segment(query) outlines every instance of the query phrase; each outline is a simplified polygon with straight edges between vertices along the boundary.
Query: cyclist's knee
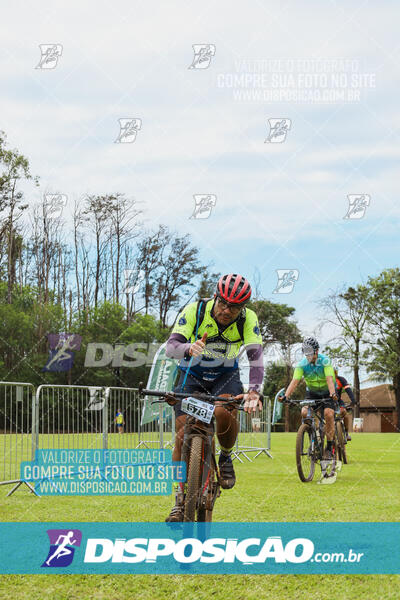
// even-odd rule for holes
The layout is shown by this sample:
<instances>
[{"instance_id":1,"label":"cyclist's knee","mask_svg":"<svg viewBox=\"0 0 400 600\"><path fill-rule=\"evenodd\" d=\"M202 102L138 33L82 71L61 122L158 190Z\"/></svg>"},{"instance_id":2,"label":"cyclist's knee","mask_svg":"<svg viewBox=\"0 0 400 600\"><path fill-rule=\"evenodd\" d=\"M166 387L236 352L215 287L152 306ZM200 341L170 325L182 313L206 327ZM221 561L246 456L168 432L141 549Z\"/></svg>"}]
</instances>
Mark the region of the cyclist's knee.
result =
<instances>
[{"instance_id":1,"label":"cyclist's knee","mask_svg":"<svg viewBox=\"0 0 400 600\"><path fill-rule=\"evenodd\" d=\"M184 427L186 419L186 416L181 415L176 419L175 424L175 429L176 435L175 433L176 439L180 442L184 441L183 440L184 432Z\"/></svg>"},{"instance_id":2,"label":"cyclist's knee","mask_svg":"<svg viewBox=\"0 0 400 600\"><path fill-rule=\"evenodd\" d=\"M237 410L229 410L229 409L225 407L220 405L220 406L216 405L215 407L214 414L217 421L217 422L224 421L229 421L233 419L236 415Z\"/></svg>"},{"instance_id":3,"label":"cyclist's knee","mask_svg":"<svg viewBox=\"0 0 400 600\"><path fill-rule=\"evenodd\" d=\"M325 408L324 414L325 418L326 421L330 421L333 420L334 416L334 410L331 408Z\"/></svg>"},{"instance_id":4,"label":"cyclist's knee","mask_svg":"<svg viewBox=\"0 0 400 600\"><path fill-rule=\"evenodd\" d=\"M301 415L303 418L307 417L308 411L308 406L303 406L301 410Z\"/></svg>"},{"instance_id":5,"label":"cyclist's knee","mask_svg":"<svg viewBox=\"0 0 400 600\"><path fill-rule=\"evenodd\" d=\"M186 415L181 415L177 417L175 423L175 430L177 431L184 427L186 420Z\"/></svg>"}]
</instances>

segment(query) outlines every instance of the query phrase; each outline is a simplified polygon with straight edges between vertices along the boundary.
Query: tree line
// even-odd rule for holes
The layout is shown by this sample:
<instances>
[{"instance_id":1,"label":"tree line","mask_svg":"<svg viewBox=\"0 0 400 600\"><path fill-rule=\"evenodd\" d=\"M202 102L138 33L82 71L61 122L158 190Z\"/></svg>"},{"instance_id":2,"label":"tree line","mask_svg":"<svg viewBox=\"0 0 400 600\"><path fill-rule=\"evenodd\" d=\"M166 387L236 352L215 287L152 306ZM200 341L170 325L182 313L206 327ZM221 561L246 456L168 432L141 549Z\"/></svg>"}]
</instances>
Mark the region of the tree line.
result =
<instances>
[{"instance_id":1,"label":"tree line","mask_svg":"<svg viewBox=\"0 0 400 600\"><path fill-rule=\"evenodd\" d=\"M57 194L45 194L36 203L26 197L26 185L39 186L39 178L31 174L29 160L16 149L9 149L5 132L0 132L0 320L2 327L0 342L0 380L26 380L36 384L56 382L89 385L117 385L134 386L148 375L149 365L132 369L109 366L96 369L86 369L84 363L86 344L95 341L116 345L137 342L148 344L165 341L169 334L174 315L187 301L212 296L219 273L213 273L211 265L202 264L199 249L193 245L189 235L180 235L160 224L156 230L146 230L141 219L143 211L140 203L119 192L102 195L87 195L76 201L72 210L72 230L58 213ZM389 380L395 392L398 418L400 426L400 270L392 267L369 279L366 283L331 292L318 302L324 314L318 323L335 325L338 333L325 348L330 356L352 371L355 394L359 398L360 370L364 369L378 380ZM295 309L285 304L278 304L262 298L256 281L255 292L251 306L258 315L264 348L278 347L281 359L266 368L266 391L273 396L273 390L288 384L292 375L294 350L303 337L294 319ZM48 333L76 333L82 337L81 351L75 352L73 368L66 373L47 373L42 370L48 358Z\"/></svg>"}]
</instances>

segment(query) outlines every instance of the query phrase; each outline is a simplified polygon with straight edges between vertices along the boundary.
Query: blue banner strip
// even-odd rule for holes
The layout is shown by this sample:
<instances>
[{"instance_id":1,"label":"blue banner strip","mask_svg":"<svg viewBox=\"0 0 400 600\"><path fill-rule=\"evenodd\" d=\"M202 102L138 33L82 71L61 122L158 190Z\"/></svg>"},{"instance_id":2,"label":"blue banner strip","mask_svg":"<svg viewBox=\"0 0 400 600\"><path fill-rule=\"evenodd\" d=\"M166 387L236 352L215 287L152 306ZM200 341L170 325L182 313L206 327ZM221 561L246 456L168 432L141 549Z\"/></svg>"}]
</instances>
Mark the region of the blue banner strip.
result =
<instances>
[{"instance_id":1,"label":"blue banner strip","mask_svg":"<svg viewBox=\"0 0 400 600\"><path fill-rule=\"evenodd\" d=\"M102 574L115 573L138 574L374 574L400 574L400 523L190 523L169 525L165 523L18 523L0 523L0 573L41 574Z\"/></svg>"}]
</instances>

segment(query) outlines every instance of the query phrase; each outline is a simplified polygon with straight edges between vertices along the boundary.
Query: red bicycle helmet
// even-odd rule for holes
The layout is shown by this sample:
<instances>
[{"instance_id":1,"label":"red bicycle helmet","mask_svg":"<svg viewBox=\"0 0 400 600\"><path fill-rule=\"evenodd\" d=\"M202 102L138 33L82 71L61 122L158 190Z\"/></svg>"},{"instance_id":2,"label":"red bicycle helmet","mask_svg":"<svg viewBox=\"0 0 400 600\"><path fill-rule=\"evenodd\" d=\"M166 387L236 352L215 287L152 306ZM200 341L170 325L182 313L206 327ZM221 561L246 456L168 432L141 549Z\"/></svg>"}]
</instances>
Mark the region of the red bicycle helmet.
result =
<instances>
[{"instance_id":1,"label":"red bicycle helmet","mask_svg":"<svg viewBox=\"0 0 400 600\"><path fill-rule=\"evenodd\" d=\"M252 291L249 282L242 276L238 274L227 274L220 278L217 284L216 295L229 304L242 305L249 301Z\"/></svg>"}]
</instances>

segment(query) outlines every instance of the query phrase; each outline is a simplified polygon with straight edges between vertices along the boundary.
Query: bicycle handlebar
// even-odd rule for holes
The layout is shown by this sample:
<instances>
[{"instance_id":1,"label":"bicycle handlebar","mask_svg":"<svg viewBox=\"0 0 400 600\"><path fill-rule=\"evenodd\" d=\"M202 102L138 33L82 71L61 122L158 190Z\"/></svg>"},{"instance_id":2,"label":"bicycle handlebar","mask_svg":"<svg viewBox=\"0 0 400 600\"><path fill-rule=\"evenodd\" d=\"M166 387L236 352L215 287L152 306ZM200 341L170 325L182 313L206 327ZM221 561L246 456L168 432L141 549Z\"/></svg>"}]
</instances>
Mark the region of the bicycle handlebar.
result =
<instances>
[{"instance_id":1,"label":"bicycle handlebar","mask_svg":"<svg viewBox=\"0 0 400 600\"><path fill-rule=\"evenodd\" d=\"M195 392L188 394L188 392L184 393L176 392L161 391L148 389L143 388L143 384L141 382L139 385L139 395L144 396L146 395L155 397L164 398L168 397L172 399L180 399L187 398L189 394L197 399L202 400L209 402L215 402L215 401L227 403L238 403L234 396L225 397L219 396L215 396L199 392ZM160 402L164 402L166 400L160 400Z\"/></svg>"},{"instance_id":2,"label":"bicycle handlebar","mask_svg":"<svg viewBox=\"0 0 400 600\"><path fill-rule=\"evenodd\" d=\"M313 406L324 403L325 402L333 399L329 397L325 398L317 399L293 400L287 398L281 402L285 403L302 406Z\"/></svg>"}]
</instances>

